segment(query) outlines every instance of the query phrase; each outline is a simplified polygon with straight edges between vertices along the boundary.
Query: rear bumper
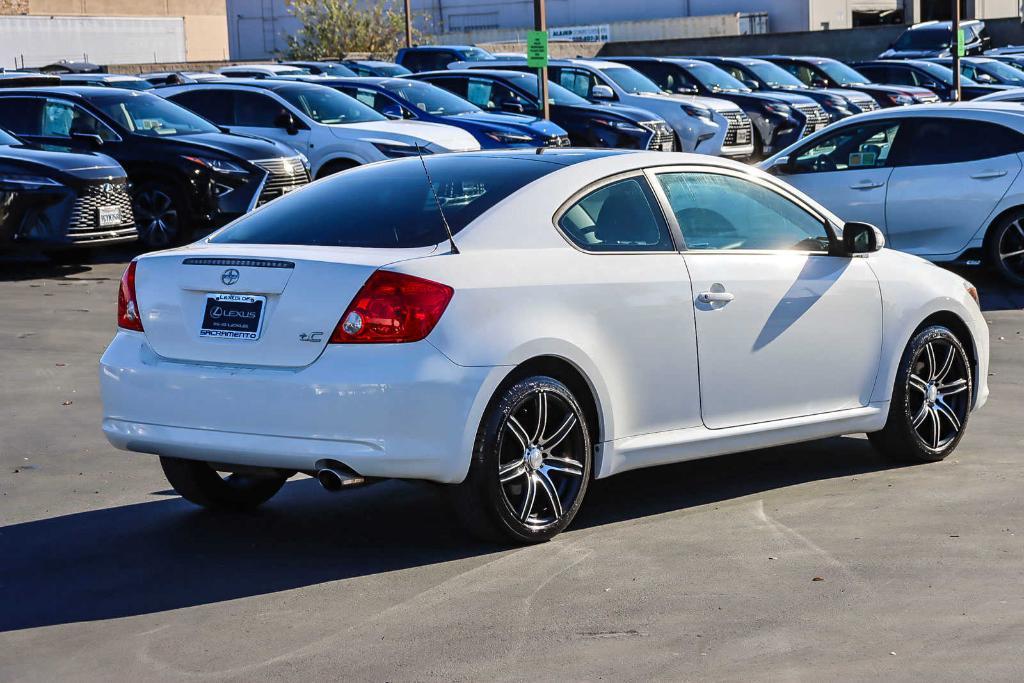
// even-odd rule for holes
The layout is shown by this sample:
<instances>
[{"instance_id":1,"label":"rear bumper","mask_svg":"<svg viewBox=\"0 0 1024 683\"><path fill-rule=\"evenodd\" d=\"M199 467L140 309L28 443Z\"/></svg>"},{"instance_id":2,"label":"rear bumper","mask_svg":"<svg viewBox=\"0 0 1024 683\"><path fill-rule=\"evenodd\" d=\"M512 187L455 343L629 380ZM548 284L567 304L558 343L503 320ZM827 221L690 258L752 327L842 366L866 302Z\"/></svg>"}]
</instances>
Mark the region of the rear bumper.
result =
<instances>
[{"instance_id":1,"label":"rear bumper","mask_svg":"<svg viewBox=\"0 0 1024 683\"><path fill-rule=\"evenodd\" d=\"M319 458L336 459L364 476L423 479L449 483L461 481L468 470L473 440L486 402L503 373L500 368L456 366L426 341L412 344L328 346L319 360L302 369L281 369L177 362L158 357L140 333L118 332L100 361L100 380L104 411L103 430L112 445L130 451L233 464L311 471Z\"/></svg>"}]
</instances>

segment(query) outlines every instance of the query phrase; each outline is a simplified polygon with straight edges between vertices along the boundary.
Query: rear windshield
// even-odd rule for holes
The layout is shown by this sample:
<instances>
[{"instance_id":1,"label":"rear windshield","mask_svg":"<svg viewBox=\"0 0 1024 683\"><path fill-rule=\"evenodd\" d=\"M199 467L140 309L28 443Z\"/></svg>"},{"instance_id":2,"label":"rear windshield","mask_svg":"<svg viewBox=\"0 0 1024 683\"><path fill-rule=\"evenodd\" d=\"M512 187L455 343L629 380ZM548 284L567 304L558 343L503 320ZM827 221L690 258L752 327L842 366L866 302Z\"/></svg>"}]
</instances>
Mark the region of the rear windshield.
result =
<instances>
[{"instance_id":1,"label":"rear windshield","mask_svg":"<svg viewBox=\"0 0 1024 683\"><path fill-rule=\"evenodd\" d=\"M424 157L437 195L431 191L419 158L402 159L349 170L315 183L300 191L273 201L213 236L210 242L380 248L404 248L429 246L448 240L437 206L438 199L454 235L495 204L532 181L560 168L557 164L529 159L489 156L452 156Z\"/></svg>"}]
</instances>

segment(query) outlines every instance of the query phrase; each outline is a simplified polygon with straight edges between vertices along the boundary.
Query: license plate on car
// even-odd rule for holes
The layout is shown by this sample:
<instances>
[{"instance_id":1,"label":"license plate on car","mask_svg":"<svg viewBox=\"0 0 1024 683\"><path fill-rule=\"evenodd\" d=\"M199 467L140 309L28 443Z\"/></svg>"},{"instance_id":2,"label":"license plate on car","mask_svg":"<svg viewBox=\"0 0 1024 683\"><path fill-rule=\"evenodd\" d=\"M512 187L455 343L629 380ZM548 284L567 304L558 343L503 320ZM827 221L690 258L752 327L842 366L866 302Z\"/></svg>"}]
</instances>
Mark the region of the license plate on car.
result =
<instances>
[{"instance_id":1,"label":"license plate on car","mask_svg":"<svg viewBox=\"0 0 1024 683\"><path fill-rule=\"evenodd\" d=\"M750 132L743 130L737 133L737 144L746 144L751 141Z\"/></svg>"},{"instance_id":2,"label":"license plate on car","mask_svg":"<svg viewBox=\"0 0 1024 683\"><path fill-rule=\"evenodd\" d=\"M261 332L266 297L240 294L208 294L200 333L201 337L247 340L257 340Z\"/></svg>"},{"instance_id":3,"label":"license plate on car","mask_svg":"<svg viewBox=\"0 0 1024 683\"><path fill-rule=\"evenodd\" d=\"M98 221L99 227L106 227L119 225L121 222L121 216L120 207L116 206L102 206L97 209L98 213Z\"/></svg>"}]
</instances>

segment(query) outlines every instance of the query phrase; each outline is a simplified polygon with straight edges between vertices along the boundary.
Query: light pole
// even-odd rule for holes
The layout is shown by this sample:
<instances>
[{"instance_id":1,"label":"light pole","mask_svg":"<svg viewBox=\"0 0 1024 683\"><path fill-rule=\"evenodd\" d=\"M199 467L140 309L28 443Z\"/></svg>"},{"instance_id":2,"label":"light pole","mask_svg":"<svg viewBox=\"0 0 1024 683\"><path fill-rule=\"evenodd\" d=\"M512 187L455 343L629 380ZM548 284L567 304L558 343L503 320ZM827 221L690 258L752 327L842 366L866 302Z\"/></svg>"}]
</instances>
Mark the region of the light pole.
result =
<instances>
[{"instance_id":1,"label":"light pole","mask_svg":"<svg viewBox=\"0 0 1024 683\"><path fill-rule=\"evenodd\" d=\"M411 0L404 0L405 22L405 47L410 48L412 47L412 34L411 11Z\"/></svg>"},{"instance_id":2,"label":"light pole","mask_svg":"<svg viewBox=\"0 0 1024 683\"><path fill-rule=\"evenodd\" d=\"M539 86L538 90L543 118L549 119L548 84L548 74L547 61L545 58L544 65L538 69ZM546 11L545 0L534 0L534 22L536 31L546 32Z\"/></svg>"},{"instance_id":3,"label":"light pole","mask_svg":"<svg viewBox=\"0 0 1024 683\"><path fill-rule=\"evenodd\" d=\"M960 54L962 42L960 38L960 0L952 0L951 42L953 46L952 53L953 89L953 97L956 102L961 101L962 97L961 86L960 59Z\"/></svg>"}]
</instances>

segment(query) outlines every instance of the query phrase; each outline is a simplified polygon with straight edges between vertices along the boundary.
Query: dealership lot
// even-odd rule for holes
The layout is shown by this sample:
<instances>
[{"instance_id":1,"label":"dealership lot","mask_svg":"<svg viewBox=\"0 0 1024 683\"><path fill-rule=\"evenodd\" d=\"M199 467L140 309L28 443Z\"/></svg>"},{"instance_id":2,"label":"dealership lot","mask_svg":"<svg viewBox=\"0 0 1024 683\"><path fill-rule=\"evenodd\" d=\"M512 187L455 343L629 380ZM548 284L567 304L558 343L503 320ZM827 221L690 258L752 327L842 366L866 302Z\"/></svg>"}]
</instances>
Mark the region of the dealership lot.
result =
<instances>
[{"instance_id":1,"label":"dealership lot","mask_svg":"<svg viewBox=\"0 0 1024 683\"><path fill-rule=\"evenodd\" d=\"M964 274L979 283L992 334L991 400L976 414L958 451L945 462L915 467L894 467L877 456L862 437L841 438L629 473L597 484L572 528L550 543L512 551L479 544L455 529L441 497L433 486L391 482L332 496L307 478L291 480L282 493L254 514L214 515L187 505L169 490L154 457L114 451L100 433L96 370L98 357L114 332L115 287L129 255L113 252L107 261L74 268L5 259L0 290L0 366L5 381L0 389L0 592L0 680L144 678L415 680L505 678L534 679L732 679L941 678L1020 679L1024 668L1015 652L1024 636L1024 518L1019 407L1024 396L1024 293L970 270Z\"/></svg>"}]
</instances>

